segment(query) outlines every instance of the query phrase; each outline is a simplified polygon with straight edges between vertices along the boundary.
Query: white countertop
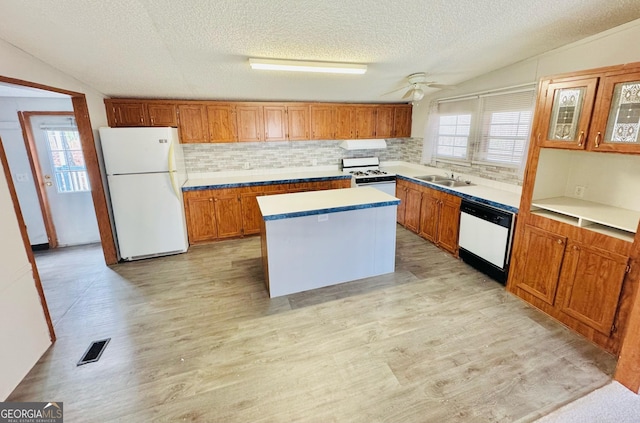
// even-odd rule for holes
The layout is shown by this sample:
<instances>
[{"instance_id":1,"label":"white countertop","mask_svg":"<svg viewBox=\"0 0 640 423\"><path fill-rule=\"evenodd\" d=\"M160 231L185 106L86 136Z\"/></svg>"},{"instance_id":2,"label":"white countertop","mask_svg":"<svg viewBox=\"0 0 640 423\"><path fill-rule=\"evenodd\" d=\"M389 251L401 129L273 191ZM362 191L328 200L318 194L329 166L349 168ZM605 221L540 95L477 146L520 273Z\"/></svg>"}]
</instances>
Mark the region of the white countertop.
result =
<instances>
[{"instance_id":1,"label":"white countertop","mask_svg":"<svg viewBox=\"0 0 640 423\"><path fill-rule=\"evenodd\" d=\"M349 188L282 194L256 197L264 220L270 220L308 215L331 213L356 209L397 205L400 201L395 197L371 187L363 187L359 188Z\"/></svg>"}]
</instances>

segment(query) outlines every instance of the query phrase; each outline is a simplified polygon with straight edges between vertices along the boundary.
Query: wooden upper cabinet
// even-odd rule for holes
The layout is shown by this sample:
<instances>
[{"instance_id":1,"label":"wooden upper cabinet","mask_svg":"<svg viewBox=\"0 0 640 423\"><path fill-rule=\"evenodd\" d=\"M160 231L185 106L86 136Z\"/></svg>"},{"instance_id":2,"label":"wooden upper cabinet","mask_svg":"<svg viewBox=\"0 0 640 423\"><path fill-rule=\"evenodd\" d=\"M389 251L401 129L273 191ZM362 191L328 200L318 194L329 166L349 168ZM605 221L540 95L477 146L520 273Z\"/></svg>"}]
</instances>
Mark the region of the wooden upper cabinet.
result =
<instances>
[{"instance_id":1,"label":"wooden upper cabinet","mask_svg":"<svg viewBox=\"0 0 640 423\"><path fill-rule=\"evenodd\" d=\"M536 135L539 146L552 148L575 149L585 149L598 81L597 77L573 80L544 81L542 88L545 96L542 105L540 127Z\"/></svg>"},{"instance_id":2,"label":"wooden upper cabinet","mask_svg":"<svg viewBox=\"0 0 640 423\"><path fill-rule=\"evenodd\" d=\"M172 127L177 127L178 125L176 104L149 103L147 106L147 110L149 117L149 122L151 126Z\"/></svg>"},{"instance_id":3,"label":"wooden upper cabinet","mask_svg":"<svg viewBox=\"0 0 640 423\"><path fill-rule=\"evenodd\" d=\"M264 141L282 141L287 140L287 126L286 105L270 105L268 106L264 106L264 128L265 134Z\"/></svg>"},{"instance_id":4,"label":"wooden upper cabinet","mask_svg":"<svg viewBox=\"0 0 640 423\"><path fill-rule=\"evenodd\" d=\"M209 132L209 142L233 142L237 141L237 131L236 124L235 105L224 103L207 105L207 109Z\"/></svg>"},{"instance_id":5,"label":"wooden upper cabinet","mask_svg":"<svg viewBox=\"0 0 640 423\"><path fill-rule=\"evenodd\" d=\"M208 123L207 110L205 105L191 104L180 104L177 106L178 112L178 126L181 143L205 143L209 142Z\"/></svg>"},{"instance_id":6,"label":"wooden upper cabinet","mask_svg":"<svg viewBox=\"0 0 640 423\"><path fill-rule=\"evenodd\" d=\"M376 108L372 106L356 106L355 111L355 121L356 125L355 138L362 139L366 139L375 138L376 134Z\"/></svg>"},{"instance_id":7,"label":"wooden upper cabinet","mask_svg":"<svg viewBox=\"0 0 640 423\"><path fill-rule=\"evenodd\" d=\"M557 297L557 301L561 311L607 336L611 335L628 262L628 258L624 256L588 245L570 241L567 245L567 250L562 267Z\"/></svg>"},{"instance_id":8,"label":"wooden upper cabinet","mask_svg":"<svg viewBox=\"0 0 640 423\"><path fill-rule=\"evenodd\" d=\"M256 142L263 141L263 107L259 105L245 104L239 104L236 106L237 124L237 140L241 142Z\"/></svg>"},{"instance_id":9,"label":"wooden upper cabinet","mask_svg":"<svg viewBox=\"0 0 640 423\"><path fill-rule=\"evenodd\" d=\"M122 102L112 101L107 99L105 102L110 126L115 127L125 127L148 126L149 124L146 106L145 102L132 102L128 101Z\"/></svg>"},{"instance_id":10,"label":"wooden upper cabinet","mask_svg":"<svg viewBox=\"0 0 640 423\"><path fill-rule=\"evenodd\" d=\"M394 107L394 126L393 137L398 138L403 138L411 136L412 110L412 105L400 105Z\"/></svg>"},{"instance_id":11,"label":"wooden upper cabinet","mask_svg":"<svg viewBox=\"0 0 640 423\"><path fill-rule=\"evenodd\" d=\"M335 111L335 139L351 139L355 138L356 124L355 125L356 119L355 107L351 106L336 106Z\"/></svg>"},{"instance_id":12,"label":"wooden upper cabinet","mask_svg":"<svg viewBox=\"0 0 640 423\"><path fill-rule=\"evenodd\" d=\"M640 153L640 72L635 72L606 76L601 79L596 100L595 110L589 134L589 141L588 148L592 151L607 151L623 153Z\"/></svg>"},{"instance_id":13,"label":"wooden upper cabinet","mask_svg":"<svg viewBox=\"0 0 640 423\"><path fill-rule=\"evenodd\" d=\"M310 138L309 134L310 130L310 109L309 105L287 105L288 138L290 141L305 140L309 140Z\"/></svg>"},{"instance_id":14,"label":"wooden upper cabinet","mask_svg":"<svg viewBox=\"0 0 640 423\"><path fill-rule=\"evenodd\" d=\"M395 107L391 106L381 106L376 108L375 138L390 138L394 136L394 127Z\"/></svg>"},{"instance_id":15,"label":"wooden upper cabinet","mask_svg":"<svg viewBox=\"0 0 640 423\"><path fill-rule=\"evenodd\" d=\"M318 140L328 140L335 139L335 106L329 105L311 105L310 108L311 132L311 139Z\"/></svg>"}]
</instances>

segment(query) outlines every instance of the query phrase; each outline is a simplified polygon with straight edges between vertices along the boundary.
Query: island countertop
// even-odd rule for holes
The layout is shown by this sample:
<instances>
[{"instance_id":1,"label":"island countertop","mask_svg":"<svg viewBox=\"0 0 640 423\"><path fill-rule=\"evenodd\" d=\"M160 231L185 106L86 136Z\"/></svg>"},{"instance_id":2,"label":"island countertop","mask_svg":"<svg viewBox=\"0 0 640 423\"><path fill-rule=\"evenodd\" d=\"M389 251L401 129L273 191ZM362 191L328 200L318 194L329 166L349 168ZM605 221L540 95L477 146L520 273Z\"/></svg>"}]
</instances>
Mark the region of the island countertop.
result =
<instances>
[{"instance_id":1,"label":"island countertop","mask_svg":"<svg viewBox=\"0 0 640 423\"><path fill-rule=\"evenodd\" d=\"M351 210L398 205L401 201L393 196L371 187L360 187L356 188L349 188L293 193L257 197L264 220L277 220L303 216L325 214Z\"/></svg>"}]
</instances>

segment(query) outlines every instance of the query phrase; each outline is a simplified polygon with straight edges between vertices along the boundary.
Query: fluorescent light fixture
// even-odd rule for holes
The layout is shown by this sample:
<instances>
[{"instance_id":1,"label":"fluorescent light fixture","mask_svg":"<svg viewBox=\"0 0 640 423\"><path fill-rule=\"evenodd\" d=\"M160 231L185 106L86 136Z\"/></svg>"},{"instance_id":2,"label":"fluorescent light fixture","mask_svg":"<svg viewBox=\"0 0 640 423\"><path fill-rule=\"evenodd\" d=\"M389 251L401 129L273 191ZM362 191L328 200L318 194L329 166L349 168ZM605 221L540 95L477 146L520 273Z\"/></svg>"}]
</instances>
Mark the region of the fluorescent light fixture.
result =
<instances>
[{"instance_id":1,"label":"fluorescent light fixture","mask_svg":"<svg viewBox=\"0 0 640 423\"><path fill-rule=\"evenodd\" d=\"M358 64L330 62L299 61L291 60L262 59L249 58L249 62L252 69L289 71L306 72L332 73L347 74L363 74L367 71L367 66Z\"/></svg>"}]
</instances>

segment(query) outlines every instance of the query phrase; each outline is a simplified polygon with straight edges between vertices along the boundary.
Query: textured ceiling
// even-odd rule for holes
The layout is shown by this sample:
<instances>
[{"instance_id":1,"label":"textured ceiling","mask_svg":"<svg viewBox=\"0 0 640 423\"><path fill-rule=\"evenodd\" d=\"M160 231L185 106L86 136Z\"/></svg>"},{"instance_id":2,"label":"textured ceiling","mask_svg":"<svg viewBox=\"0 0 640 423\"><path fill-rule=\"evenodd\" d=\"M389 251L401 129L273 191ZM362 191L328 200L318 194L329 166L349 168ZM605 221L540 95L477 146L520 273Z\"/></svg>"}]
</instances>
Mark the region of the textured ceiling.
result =
<instances>
[{"instance_id":1,"label":"textured ceiling","mask_svg":"<svg viewBox=\"0 0 640 423\"><path fill-rule=\"evenodd\" d=\"M444 84L454 84L622 24L640 17L640 0L365 0L199 0L1 0L0 5L0 38L109 96L173 98L259 100L375 101L399 101L404 92L382 95L404 85L406 76L415 72L427 72L431 80ZM369 64L366 75L331 75L252 71L248 65L248 57L351 62Z\"/></svg>"}]
</instances>

